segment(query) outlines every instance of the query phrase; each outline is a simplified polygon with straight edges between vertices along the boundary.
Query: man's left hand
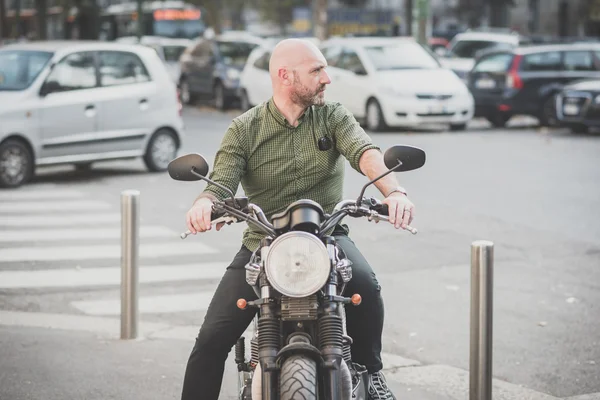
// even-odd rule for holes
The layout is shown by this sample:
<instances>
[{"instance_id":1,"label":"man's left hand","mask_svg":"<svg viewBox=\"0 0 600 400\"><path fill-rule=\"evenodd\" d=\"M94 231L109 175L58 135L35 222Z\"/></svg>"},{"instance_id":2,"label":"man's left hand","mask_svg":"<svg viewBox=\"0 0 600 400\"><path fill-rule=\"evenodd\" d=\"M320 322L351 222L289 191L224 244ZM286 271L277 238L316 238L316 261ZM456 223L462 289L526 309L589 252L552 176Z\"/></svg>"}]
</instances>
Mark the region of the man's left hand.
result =
<instances>
[{"instance_id":1,"label":"man's left hand","mask_svg":"<svg viewBox=\"0 0 600 400\"><path fill-rule=\"evenodd\" d=\"M389 221L394 225L396 229L402 228L405 229L413 220L415 213L415 207L405 194L398 192L394 192L381 202L388 205L389 213Z\"/></svg>"}]
</instances>

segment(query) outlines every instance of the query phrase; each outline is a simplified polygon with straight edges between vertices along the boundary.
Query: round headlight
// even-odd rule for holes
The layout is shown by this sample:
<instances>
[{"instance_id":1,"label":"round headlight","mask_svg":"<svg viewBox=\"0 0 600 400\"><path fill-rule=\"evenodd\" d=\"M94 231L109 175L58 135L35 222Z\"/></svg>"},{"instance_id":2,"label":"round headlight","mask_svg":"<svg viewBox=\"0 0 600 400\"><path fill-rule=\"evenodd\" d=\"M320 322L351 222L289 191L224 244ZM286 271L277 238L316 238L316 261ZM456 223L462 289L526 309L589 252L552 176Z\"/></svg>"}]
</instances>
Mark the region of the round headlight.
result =
<instances>
[{"instance_id":1,"label":"round headlight","mask_svg":"<svg viewBox=\"0 0 600 400\"><path fill-rule=\"evenodd\" d=\"M309 233L298 231L293 231L276 238L270 246L267 256L265 270L270 283L278 292L289 297L302 297L311 295L323 287L329 278L330 270L330 261L328 252L321 240Z\"/></svg>"}]
</instances>

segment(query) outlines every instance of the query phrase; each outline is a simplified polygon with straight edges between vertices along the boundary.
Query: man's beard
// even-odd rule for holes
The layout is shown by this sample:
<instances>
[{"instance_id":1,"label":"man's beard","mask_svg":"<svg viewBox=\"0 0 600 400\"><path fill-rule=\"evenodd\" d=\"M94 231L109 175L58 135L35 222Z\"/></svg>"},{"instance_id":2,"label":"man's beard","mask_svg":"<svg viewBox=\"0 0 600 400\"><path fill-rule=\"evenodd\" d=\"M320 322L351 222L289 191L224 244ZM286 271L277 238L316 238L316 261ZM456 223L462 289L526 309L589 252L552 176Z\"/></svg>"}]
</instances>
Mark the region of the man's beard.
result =
<instances>
[{"instance_id":1,"label":"man's beard","mask_svg":"<svg viewBox=\"0 0 600 400\"><path fill-rule=\"evenodd\" d=\"M303 107L303 108L307 108L313 105L317 105L321 106L325 104L325 99L323 93L321 92L325 87L325 85L320 85L317 89L313 90L310 89L301 83L298 77L296 72L294 72L294 89L291 94L291 98L294 103L299 105Z\"/></svg>"}]
</instances>

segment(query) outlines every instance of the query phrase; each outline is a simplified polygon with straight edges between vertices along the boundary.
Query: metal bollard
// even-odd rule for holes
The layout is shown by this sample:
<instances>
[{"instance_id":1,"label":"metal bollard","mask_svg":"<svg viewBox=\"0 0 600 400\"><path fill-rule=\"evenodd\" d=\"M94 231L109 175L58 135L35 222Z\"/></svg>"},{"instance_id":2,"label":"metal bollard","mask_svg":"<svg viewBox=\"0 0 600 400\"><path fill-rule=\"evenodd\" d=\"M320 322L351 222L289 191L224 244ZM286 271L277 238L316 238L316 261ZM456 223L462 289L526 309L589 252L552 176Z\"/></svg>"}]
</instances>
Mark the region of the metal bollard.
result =
<instances>
[{"instance_id":1,"label":"metal bollard","mask_svg":"<svg viewBox=\"0 0 600 400\"><path fill-rule=\"evenodd\" d=\"M482 240L472 242L471 249L471 303L470 326L470 400L492 400L492 365L493 301L493 242Z\"/></svg>"},{"instance_id":2,"label":"metal bollard","mask_svg":"<svg viewBox=\"0 0 600 400\"><path fill-rule=\"evenodd\" d=\"M121 193L121 339L136 339L138 332L138 260L139 256L138 252L139 242L139 196L140 192L136 190L126 190Z\"/></svg>"}]
</instances>

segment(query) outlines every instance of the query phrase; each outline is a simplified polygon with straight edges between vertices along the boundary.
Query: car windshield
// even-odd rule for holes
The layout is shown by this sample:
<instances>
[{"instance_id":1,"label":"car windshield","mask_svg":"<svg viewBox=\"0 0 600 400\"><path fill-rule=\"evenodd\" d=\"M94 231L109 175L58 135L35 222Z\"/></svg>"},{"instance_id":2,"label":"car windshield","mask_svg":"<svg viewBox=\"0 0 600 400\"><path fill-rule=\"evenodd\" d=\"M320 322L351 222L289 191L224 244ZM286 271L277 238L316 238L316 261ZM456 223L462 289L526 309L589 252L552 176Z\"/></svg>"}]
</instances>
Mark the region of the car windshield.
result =
<instances>
[{"instance_id":1,"label":"car windshield","mask_svg":"<svg viewBox=\"0 0 600 400\"><path fill-rule=\"evenodd\" d=\"M486 49L493 47L511 47L510 44L495 41L483 40L460 40L455 43L449 50L449 56L461 58L475 58L477 52L481 50Z\"/></svg>"},{"instance_id":2,"label":"car windshield","mask_svg":"<svg viewBox=\"0 0 600 400\"><path fill-rule=\"evenodd\" d=\"M53 54L49 52L17 50L0 50L0 91L18 91L23 90L29 87L40 73L51 58Z\"/></svg>"},{"instance_id":3,"label":"car windshield","mask_svg":"<svg viewBox=\"0 0 600 400\"><path fill-rule=\"evenodd\" d=\"M424 49L421 45L414 43L394 43L378 46L367 46L364 48L367 55L373 64L376 70L385 70L420 69L436 69L440 67L439 63L431 54L428 50Z\"/></svg>"},{"instance_id":4,"label":"car windshield","mask_svg":"<svg viewBox=\"0 0 600 400\"><path fill-rule=\"evenodd\" d=\"M225 64L228 65L240 66L244 66L248 57L252 50L258 46L257 44L246 42L218 41L217 46Z\"/></svg>"}]
</instances>

